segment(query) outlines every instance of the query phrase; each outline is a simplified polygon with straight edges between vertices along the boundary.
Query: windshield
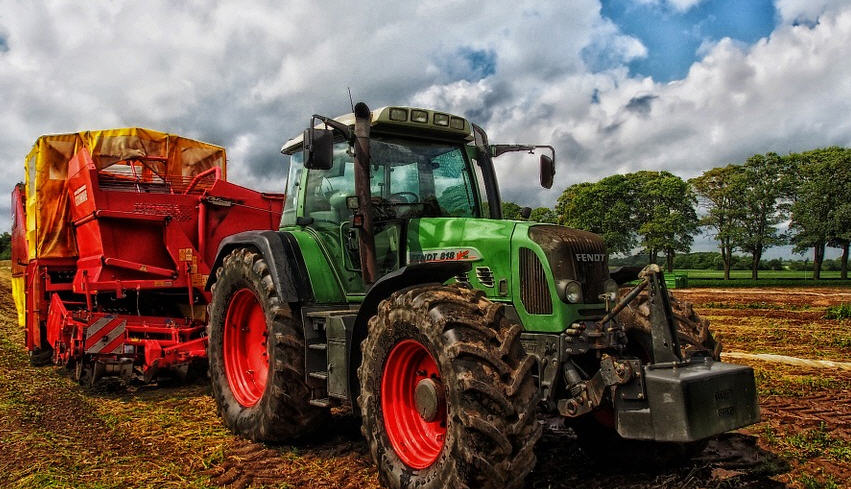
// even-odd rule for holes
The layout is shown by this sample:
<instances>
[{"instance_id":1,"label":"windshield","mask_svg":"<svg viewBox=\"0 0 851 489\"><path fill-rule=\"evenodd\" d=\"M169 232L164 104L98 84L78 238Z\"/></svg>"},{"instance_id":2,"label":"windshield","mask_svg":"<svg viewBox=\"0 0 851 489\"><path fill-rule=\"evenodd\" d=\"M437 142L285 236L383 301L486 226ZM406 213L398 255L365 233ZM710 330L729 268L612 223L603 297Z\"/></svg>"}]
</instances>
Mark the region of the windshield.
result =
<instances>
[{"instance_id":1,"label":"windshield","mask_svg":"<svg viewBox=\"0 0 851 489\"><path fill-rule=\"evenodd\" d=\"M370 140L371 161L370 168L370 186L378 219L386 218L445 217L477 217L479 213L470 175L470 170L463 146L454 146L446 143L424 142L393 138L375 138ZM318 220L340 223L351 218L351 212L346 206L346 197L355 195L354 182L354 159L346 142L335 143L333 167L329 170L309 170L305 192L305 215Z\"/></svg>"}]
</instances>

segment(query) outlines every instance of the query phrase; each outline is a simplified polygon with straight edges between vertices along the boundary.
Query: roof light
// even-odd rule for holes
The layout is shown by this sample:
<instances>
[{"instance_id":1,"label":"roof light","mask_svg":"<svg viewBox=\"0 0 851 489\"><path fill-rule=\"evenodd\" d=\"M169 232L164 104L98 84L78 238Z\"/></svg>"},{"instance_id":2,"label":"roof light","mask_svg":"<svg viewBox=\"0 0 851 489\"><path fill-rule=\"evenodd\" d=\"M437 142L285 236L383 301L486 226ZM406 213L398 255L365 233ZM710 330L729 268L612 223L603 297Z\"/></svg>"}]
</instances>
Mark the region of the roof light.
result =
<instances>
[{"instance_id":1,"label":"roof light","mask_svg":"<svg viewBox=\"0 0 851 489\"><path fill-rule=\"evenodd\" d=\"M451 117L450 122L450 127L454 129L464 130L465 126L465 120L461 118L455 117Z\"/></svg>"},{"instance_id":2,"label":"roof light","mask_svg":"<svg viewBox=\"0 0 851 489\"><path fill-rule=\"evenodd\" d=\"M444 126L448 126L449 124L449 117L447 114L435 113L433 117L433 122L435 125Z\"/></svg>"},{"instance_id":3,"label":"roof light","mask_svg":"<svg viewBox=\"0 0 851 489\"><path fill-rule=\"evenodd\" d=\"M421 110L411 110L411 121L419 123L428 123L428 112Z\"/></svg>"},{"instance_id":4,"label":"roof light","mask_svg":"<svg viewBox=\"0 0 851 489\"><path fill-rule=\"evenodd\" d=\"M391 108L389 115L390 120L395 121L407 121L408 117L408 113L407 109L397 108Z\"/></svg>"}]
</instances>

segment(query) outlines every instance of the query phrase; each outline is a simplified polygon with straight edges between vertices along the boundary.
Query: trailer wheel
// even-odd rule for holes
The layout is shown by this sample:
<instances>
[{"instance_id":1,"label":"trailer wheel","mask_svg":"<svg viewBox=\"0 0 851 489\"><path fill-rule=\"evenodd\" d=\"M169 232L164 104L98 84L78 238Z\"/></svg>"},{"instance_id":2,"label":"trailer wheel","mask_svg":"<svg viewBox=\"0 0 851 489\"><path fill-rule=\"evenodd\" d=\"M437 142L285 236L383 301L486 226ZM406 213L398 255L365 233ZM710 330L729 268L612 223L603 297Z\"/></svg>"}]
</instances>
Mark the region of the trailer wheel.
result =
<instances>
[{"instance_id":1,"label":"trailer wheel","mask_svg":"<svg viewBox=\"0 0 851 489\"><path fill-rule=\"evenodd\" d=\"M399 291L380 304L377 315L370 320L368 334L362 345L363 361L358 370L361 392L358 401L362 414L362 430L384 486L395 489L415 487L421 489L452 487L485 488L518 488L535 465L534 446L542 430L536 420L537 390L533 377L533 359L525 353L520 342L521 327L505 319L502 306L488 301L481 292L453 286L429 285Z\"/></svg>"},{"instance_id":2,"label":"trailer wheel","mask_svg":"<svg viewBox=\"0 0 851 489\"><path fill-rule=\"evenodd\" d=\"M227 427L235 433L255 441L279 441L296 439L317 427L328 414L327 410L309 405L310 391L304 380L304 343L302 329L288 304L280 299L271 278L267 263L259 254L241 247L226 256L216 274L209 311L208 335L209 339L209 374L218 409Z\"/></svg>"},{"instance_id":3,"label":"trailer wheel","mask_svg":"<svg viewBox=\"0 0 851 489\"><path fill-rule=\"evenodd\" d=\"M29 352L29 359L31 366L43 366L52 364L53 354L53 349L46 347L41 348L37 348Z\"/></svg>"}]
</instances>

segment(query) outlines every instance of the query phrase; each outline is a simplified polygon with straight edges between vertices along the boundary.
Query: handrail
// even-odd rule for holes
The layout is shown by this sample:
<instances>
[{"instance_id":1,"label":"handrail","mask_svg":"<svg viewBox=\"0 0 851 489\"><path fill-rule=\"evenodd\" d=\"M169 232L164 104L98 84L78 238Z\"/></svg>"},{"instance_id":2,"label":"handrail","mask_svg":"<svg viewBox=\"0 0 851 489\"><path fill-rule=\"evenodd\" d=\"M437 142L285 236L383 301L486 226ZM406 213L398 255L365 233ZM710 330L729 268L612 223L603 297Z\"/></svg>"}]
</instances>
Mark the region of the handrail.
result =
<instances>
[{"instance_id":1,"label":"handrail","mask_svg":"<svg viewBox=\"0 0 851 489\"><path fill-rule=\"evenodd\" d=\"M211 173L215 173L216 179L221 179L221 167L215 166L198 174L191 180L189 185L185 191L184 190L184 195L187 195L190 191L197 183L200 179L210 174Z\"/></svg>"}]
</instances>

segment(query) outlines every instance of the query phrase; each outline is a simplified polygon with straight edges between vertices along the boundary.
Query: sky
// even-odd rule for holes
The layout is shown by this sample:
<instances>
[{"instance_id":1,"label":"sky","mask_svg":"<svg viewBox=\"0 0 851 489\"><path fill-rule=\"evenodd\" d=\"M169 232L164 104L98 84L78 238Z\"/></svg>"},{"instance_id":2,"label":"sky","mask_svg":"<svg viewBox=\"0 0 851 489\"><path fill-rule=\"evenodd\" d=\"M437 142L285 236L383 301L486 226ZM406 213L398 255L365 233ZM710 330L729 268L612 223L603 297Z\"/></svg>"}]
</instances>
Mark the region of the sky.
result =
<instances>
[{"instance_id":1,"label":"sky","mask_svg":"<svg viewBox=\"0 0 851 489\"><path fill-rule=\"evenodd\" d=\"M0 0L0 194L9 195L14 183L23 179L23 158L39 135L116 127L143 126L226 146L230 181L261 190L283 190L286 163L279 153L282 143L304 129L311 114L337 115L350 111L347 89L371 106L416 105L462 114L486 129L492 142L550 144L556 147L557 174L553 191L539 189L535 159L509 155L496 159L503 197L529 206L552 205L566 186L620 172L665 169L687 179L715 166L741 162L754 153L800 151L830 145L851 146L851 2L835 0L625 0L524 1L424 0L417 2L148 1L78 2ZM9 198L0 198L0 230L10 226ZM698 237L694 249L713 249L710 237ZM788 247L771 250L767 257L788 255Z\"/></svg>"}]
</instances>

